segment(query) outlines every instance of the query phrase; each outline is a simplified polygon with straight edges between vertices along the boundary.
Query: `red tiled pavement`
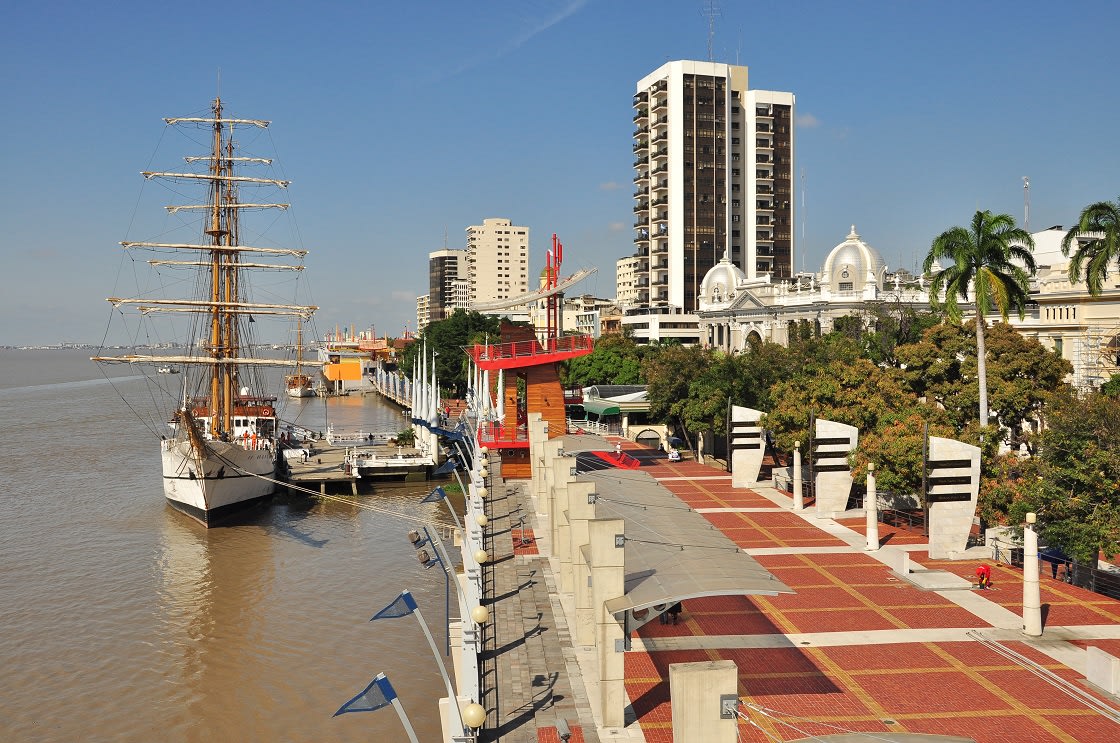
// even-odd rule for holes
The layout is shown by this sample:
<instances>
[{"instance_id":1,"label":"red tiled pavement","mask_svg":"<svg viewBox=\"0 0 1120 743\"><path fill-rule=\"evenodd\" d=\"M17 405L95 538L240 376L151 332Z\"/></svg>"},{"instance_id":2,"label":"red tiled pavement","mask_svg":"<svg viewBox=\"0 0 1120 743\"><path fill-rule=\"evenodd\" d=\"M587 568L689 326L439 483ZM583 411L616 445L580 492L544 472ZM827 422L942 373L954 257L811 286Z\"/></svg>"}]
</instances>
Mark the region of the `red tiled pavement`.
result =
<instances>
[{"instance_id":1,"label":"red tiled pavement","mask_svg":"<svg viewBox=\"0 0 1120 743\"><path fill-rule=\"evenodd\" d=\"M559 733L556 727L548 726L537 728L538 743L562 743ZM571 736L567 743L584 743L585 739L582 730L581 726L571 726L570 729Z\"/></svg>"},{"instance_id":2,"label":"red tiled pavement","mask_svg":"<svg viewBox=\"0 0 1120 743\"><path fill-rule=\"evenodd\" d=\"M513 555L538 555L539 551L533 530L515 528L511 530L511 536L513 544Z\"/></svg>"},{"instance_id":3,"label":"red tiled pavement","mask_svg":"<svg viewBox=\"0 0 1120 743\"><path fill-rule=\"evenodd\" d=\"M740 722L740 741L760 743L847 731L926 733L970 737L981 743L1112 743L1120 739L1120 727L979 642L900 643L890 644L703 650L635 651L626 655L626 687L646 739L652 743L672 741L669 664L722 659L735 660L739 670L739 692L746 703L770 709L769 716L749 711L759 728ZM917 589L865 553L857 552L757 555L757 561L796 591L794 595L702 598L685 601L680 625L647 624L636 633L644 639L691 636L788 634L848 631L988 627L988 623L936 593ZM706 513L708 520L740 545L748 548L828 546L844 544L790 512ZM1048 625L1120 624L1120 603L1043 576L1042 603L1050 605ZM694 508L770 507L774 504L748 490L732 491L729 480L663 480L661 484ZM1021 611L1021 571L993 563L994 589L982 596L1017 613ZM1081 686L1080 675L1022 642L1003 643L1065 679ZM720 472L691 463L657 463L648 468L655 477L711 476ZM928 561L921 552L911 555L926 568L946 570L973 580L977 563ZM888 543L913 544L915 535L881 526L881 536L895 534ZM1120 656L1120 639L1076 643L1093 645ZM862 534L863 520L848 520L844 524Z\"/></svg>"}]
</instances>

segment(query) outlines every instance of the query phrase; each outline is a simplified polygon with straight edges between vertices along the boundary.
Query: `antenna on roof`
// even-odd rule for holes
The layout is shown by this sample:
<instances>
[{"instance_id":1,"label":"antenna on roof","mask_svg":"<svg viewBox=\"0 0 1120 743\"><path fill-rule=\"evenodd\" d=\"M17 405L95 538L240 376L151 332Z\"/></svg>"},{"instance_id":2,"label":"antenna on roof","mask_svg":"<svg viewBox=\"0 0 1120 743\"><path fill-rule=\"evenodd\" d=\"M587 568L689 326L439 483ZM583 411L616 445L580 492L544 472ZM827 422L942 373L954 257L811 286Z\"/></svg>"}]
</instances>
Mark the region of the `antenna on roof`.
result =
<instances>
[{"instance_id":1,"label":"antenna on roof","mask_svg":"<svg viewBox=\"0 0 1120 743\"><path fill-rule=\"evenodd\" d=\"M1024 176L1022 178L1024 190L1024 229L1029 232L1029 218L1030 196L1030 184L1029 177Z\"/></svg>"},{"instance_id":2,"label":"antenna on roof","mask_svg":"<svg viewBox=\"0 0 1120 743\"><path fill-rule=\"evenodd\" d=\"M715 29L715 21L721 14L718 4L713 0L708 0L705 8L701 10L701 14L705 16L708 20L708 38L707 42L708 52L708 62L714 62L713 51L713 44Z\"/></svg>"}]
</instances>

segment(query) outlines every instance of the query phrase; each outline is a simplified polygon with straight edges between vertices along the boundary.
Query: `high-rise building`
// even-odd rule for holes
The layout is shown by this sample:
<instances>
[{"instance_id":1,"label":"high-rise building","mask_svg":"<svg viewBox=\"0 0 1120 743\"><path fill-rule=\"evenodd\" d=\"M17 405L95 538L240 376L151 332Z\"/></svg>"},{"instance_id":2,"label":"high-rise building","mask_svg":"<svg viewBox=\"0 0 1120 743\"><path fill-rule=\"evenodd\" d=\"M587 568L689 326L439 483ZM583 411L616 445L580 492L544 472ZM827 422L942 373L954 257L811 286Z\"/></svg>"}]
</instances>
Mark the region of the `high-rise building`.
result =
<instances>
[{"instance_id":1,"label":"high-rise building","mask_svg":"<svg viewBox=\"0 0 1120 743\"><path fill-rule=\"evenodd\" d=\"M457 294L457 283L461 280L465 281L467 274L467 250L444 249L429 253L429 318L432 323L448 318L457 308L467 308L467 301L461 301Z\"/></svg>"},{"instance_id":2,"label":"high-rise building","mask_svg":"<svg viewBox=\"0 0 1120 743\"><path fill-rule=\"evenodd\" d=\"M637 265L632 282L637 304L628 313L682 314L694 318L703 276L725 256L749 278L767 274L776 278L791 276L794 263L794 94L748 89L748 68L712 62L674 61L662 66L638 82L634 98L635 238ZM631 320L635 330L660 324ZM672 325L682 331L689 320L677 318Z\"/></svg>"},{"instance_id":3,"label":"high-rise building","mask_svg":"<svg viewBox=\"0 0 1120 743\"><path fill-rule=\"evenodd\" d=\"M486 218L481 225L467 227L467 242L466 259L471 305L514 298L529 292L528 272L529 227L513 226L510 219Z\"/></svg>"},{"instance_id":4,"label":"high-rise building","mask_svg":"<svg viewBox=\"0 0 1120 743\"><path fill-rule=\"evenodd\" d=\"M430 295L421 295L416 298L416 323L417 331L423 331L432 320L430 312Z\"/></svg>"}]
</instances>

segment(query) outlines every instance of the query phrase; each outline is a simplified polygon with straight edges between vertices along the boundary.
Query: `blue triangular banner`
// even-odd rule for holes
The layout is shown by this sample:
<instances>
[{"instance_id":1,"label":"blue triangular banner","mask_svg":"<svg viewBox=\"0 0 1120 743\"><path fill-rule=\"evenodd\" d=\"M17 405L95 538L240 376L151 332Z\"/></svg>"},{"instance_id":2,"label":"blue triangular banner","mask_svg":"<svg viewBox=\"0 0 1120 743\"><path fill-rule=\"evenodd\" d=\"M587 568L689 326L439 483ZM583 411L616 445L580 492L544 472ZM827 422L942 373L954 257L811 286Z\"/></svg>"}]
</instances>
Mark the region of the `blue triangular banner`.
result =
<instances>
[{"instance_id":1,"label":"blue triangular banner","mask_svg":"<svg viewBox=\"0 0 1120 743\"><path fill-rule=\"evenodd\" d=\"M410 592L406 590L402 592L397 599L373 616L370 621L372 621L383 618L397 618L409 615L418 607Z\"/></svg>"},{"instance_id":2,"label":"blue triangular banner","mask_svg":"<svg viewBox=\"0 0 1120 743\"><path fill-rule=\"evenodd\" d=\"M396 697L395 691L383 673L379 675L360 693L345 703L333 716L351 712L358 712L375 711L391 704Z\"/></svg>"},{"instance_id":3,"label":"blue triangular banner","mask_svg":"<svg viewBox=\"0 0 1120 743\"><path fill-rule=\"evenodd\" d=\"M446 498L447 494L441 486L438 486L427 495L423 498L421 502L424 503L438 502ZM437 469L436 474L442 474Z\"/></svg>"},{"instance_id":4,"label":"blue triangular banner","mask_svg":"<svg viewBox=\"0 0 1120 743\"><path fill-rule=\"evenodd\" d=\"M433 474L440 475L448 474L457 468L458 464L457 460L453 457L449 457L440 467L435 470Z\"/></svg>"}]
</instances>

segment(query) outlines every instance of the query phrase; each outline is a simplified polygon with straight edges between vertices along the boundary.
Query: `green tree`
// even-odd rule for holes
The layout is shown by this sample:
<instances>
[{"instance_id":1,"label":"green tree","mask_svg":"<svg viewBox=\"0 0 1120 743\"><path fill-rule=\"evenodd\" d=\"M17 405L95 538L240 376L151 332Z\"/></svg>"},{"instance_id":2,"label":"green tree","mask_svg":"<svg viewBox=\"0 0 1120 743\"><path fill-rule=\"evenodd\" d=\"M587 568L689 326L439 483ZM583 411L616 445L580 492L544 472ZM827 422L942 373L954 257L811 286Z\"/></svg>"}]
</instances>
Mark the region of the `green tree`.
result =
<instances>
[{"instance_id":1,"label":"green tree","mask_svg":"<svg viewBox=\"0 0 1120 743\"><path fill-rule=\"evenodd\" d=\"M1038 513L1040 537L1048 544L1083 562L1095 562L1099 551L1115 555L1120 547L1120 400L1095 393L1079 395L1073 389L1058 391L1047 409L1047 427L1040 436L1037 457L1023 458L1008 456L1000 459L993 477L986 479L982 492L981 513L991 520L1014 524L1022 523L1027 512Z\"/></svg>"},{"instance_id":2,"label":"green tree","mask_svg":"<svg viewBox=\"0 0 1120 743\"><path fill-rule=\"evenodd\" d=\"M697 347L687 347L676 344L650 347L642 362L642 374L648 386L647 394L650 405L650 414L654 419L670 421L683 418L689 395L691 381L703 377L715 355L709 350Z\"/></svg>"},{"instance_id":3,"label":"green tree","mask_svg":"<svg viewBox=\"0 0 1120 743\"><path fill-rule=\"evenodd\" d=\"M501 330L501 318L458 309L450 317L429 324L410 346L406 348L399 363L399 367L404 374L411 375L414 360L418 358L426 344L430 365L434 352L436 374L441 387L453 397L462 398L466 395L467 377L467 359L463 348L477 342L499 342Z\"/></svg>"},{"instance_id":4,"label":"green tree","mask_svg":"<svg viewBox=\"0 0 1120 743\"><path fill-rule=\"evenodd\" d=\"M874 462L877 485L881 490L905 494L920 493L922 481L923 452L926 432L930 436L955 437L955 430L948 424L944 412L933 406L914 403L910 407L886 413L878 422L875 428L868 431L861 431L857 450L850 459L854 480L865 483L868 462Z\"/></svg>"},{"instance_id":5,"label":"green tree","mask_svg":"<svg viewBox=\"0 0 1120 743\"><path fill-rule=\"evenodd\" d=\"M773 406L762 422L765 428L773 432L778 449L789 451L795 441L802 441L803 448L808 442L808 427L810 415L855 426L862 432L873 430L888 413L910 409L918 404L918 399L903 386L895 370L877 366L865 358L851 362L836 360L811 368L796 376L777 382L770 391Z\"/></svg>"},{"instance_id":6,"label":"green tree","mask_svg":"<svg viewBox=\"0 0 1120 743\"><path fill-rule=\"evenodd\" d=\"M988 426L988 397L986 373L985 317L993 311L998 311L1006 322L1010 309L1016 309L1023 318L1029 290L1029 279L1034 274L1033 239L1028 232L1016 226L1014 218L1006 214L995 215L986 210L975 212L970 228L954 227L934 238L923 268L928 274L936 261L951 260L953 264L936 273L931 280L930 296L938 296L943 290L946 294L945 310L952 320L959 321L962 315L957 300L968 301L970 287L973 292L977 315L976 334L980 424Z\"/></svg>"},{"instance_id":7,"label":"green tree","mask_svg":"<svg viewBox=\"0 0 1120 743\"><path fill-rule=\"evenodd\" d=\"M1024 423L1037 420L1051 394L1064 385L1063 379L1073 370L1069 362L1044 347L1036 340L1026 338L1004 322L990 326L986 336L988 355L987 369L992 405L998 423L1010 431L1013 442L1026 441L1023 434ZM905 381L914 393L935 403L944 409L952 425L961 433L977 420L978 386L974 381L978 375L977 345L970 340L970 325L942 324L927 330L918 343L898 347L897 354Z\"/></svg>"},{"instance_id":8,"label":"green tree","mask_svg":"<svg viewBox=\"0 0 1120 743\"><path fill-rule=\"evenodd\" d=\"M1113 374L1108 381L1103 384L1100 389L1100 393L1106 396L1115 398L1120 397L1120 374Z\"/></svg>"},{"instance_id":9,"label":"green tree","mask_svg":"<svg viewBox=\"0 0 1120 743\"><path fill-rule=\"evenodd\" d=\"M641 384L642 348L629 337L619 334L603 335L595 341L593 353L572 359L561 367L561 382L566 387L584 387L597 384Z\"/></svg>"},{"instance_id":10,"label":"green tree","mask_svg":"<svg viewBox=\"0 0 1120 743\"><path fill-rule=\"evenodd\" d=\"M924 331L940 322L938 316L931 312L920 312L900 301L868 303L863 311L836 319L833 323L833 332L849 337L858 345L863 356L878 364L899 364L894 352L898 346L919 342Z\"/></svg>"},{"instance_id":11,"label":"green tree","mask_svg":"<svg viewBox=\"0 0 1120 743\"><path fill-rule=\"evenodd\" d=\"M1105 201L1088 205L1081 213L1077 224L1067 232L1062 243L1063 253L1068 256L1076 244L1076 249L1069 264L1068 273L1071 283L1080 282L1083 270L1086 283L1091 295L1096 296L1102 292L1111 264L1120 259L1120 200L1116 203Z\"/></svg>"}]
</instances>

